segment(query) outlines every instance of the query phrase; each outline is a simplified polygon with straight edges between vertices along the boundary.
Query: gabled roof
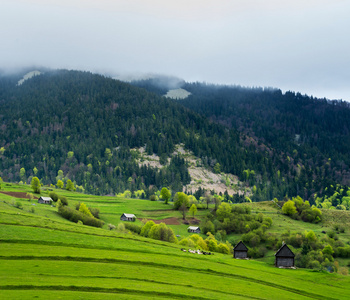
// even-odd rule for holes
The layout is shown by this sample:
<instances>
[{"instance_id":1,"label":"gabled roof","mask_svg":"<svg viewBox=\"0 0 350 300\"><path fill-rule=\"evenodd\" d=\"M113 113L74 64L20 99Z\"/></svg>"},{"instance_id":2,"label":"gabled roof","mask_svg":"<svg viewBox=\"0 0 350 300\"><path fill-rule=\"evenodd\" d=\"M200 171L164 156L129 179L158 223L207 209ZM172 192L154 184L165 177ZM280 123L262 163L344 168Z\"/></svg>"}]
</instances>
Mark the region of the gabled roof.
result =
<instances>
[{"instance_id":1,"label":"gabled roof","mask_svg":"<svg viewBox=\"0 0 350 300\"><path fill-rule=\"evenodd\" d=\"M190 226L186 229L191 230L198 230L199 228L200 227Z\"/></svg>"},{"instance_id":2,"label":"gabled roof","mask_svg":"<svg viewBox=\"0 0 350 300\"><path fill-rule=\"evenodd\" d=\"M240 241L234 248L235 251L248 251L248 249L242 241Z\"/></svg>"},{"instance_id":3,"label":"gabled roof","mask_svg":"<svg viewBox=\"0 0 350 300\"><path fill-rule=\"evenodd\" d=\"M128 218L135 218L137 217L133 214L129 214L123 213L124 216Z\"/></svg>"},{"instance_id":4,"label":"gabled roof","mask_svg":"<svg viewBox=\"0 0 350 300\"><path fill-rule=\"evenodd\" d=\"M275 256L282 257L292 257L296 256L294 254L286 244L284 243L280 249L276 252Z\"/></svg>"},{"instance_id":5,"label":"gabled roof","mask_svg":"<svg viewBox=\"0 0 350 300\"><path fill-rule=\"evenodd\" d=\"M52 201L51 197L44 197L42 196L38 199L41 199L45 201Z\"/></svg>"}]
</instances>

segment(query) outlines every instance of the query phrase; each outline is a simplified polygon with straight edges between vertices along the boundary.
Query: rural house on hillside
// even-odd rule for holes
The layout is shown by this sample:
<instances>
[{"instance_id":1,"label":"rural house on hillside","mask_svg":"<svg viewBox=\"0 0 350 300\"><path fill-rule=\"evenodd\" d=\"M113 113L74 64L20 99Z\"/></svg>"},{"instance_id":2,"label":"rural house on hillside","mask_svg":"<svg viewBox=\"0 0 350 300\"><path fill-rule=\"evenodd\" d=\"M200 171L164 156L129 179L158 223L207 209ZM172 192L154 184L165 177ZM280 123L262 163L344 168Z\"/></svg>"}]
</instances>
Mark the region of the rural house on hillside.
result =
<instances>
[{"instance_id":1,"label":"rural house on hillside","mask_svg":"<svg viewBox=\"0 0 350 300\"><path fill-rule=\"evenodd\" d=\"M136 216L133 214L129 214L123 213L121 217L120 216L120 220L125 221L134 221L136 220Z\"/></svg>"},{"instance_id":2,"label":"rural house on hillside","mask_svg":"<svg viewBox=\"0 0 350 300\"><path fill-rule=\"evenodd\" d=\"M283 243L282 247L276 252L275 257L275 266L278 267L294 267L294 259L295 255L285 243Z\"/></svg>"},{"instance_id":3,"label":"rural house on hillside","mask_svg":"<svg viewBox=\"0 0 350 300\"><path fill-rule=\"evenodd\" d=\"M50 197L42 197L42 196L38 199L38 203L47 204L51 204L52 200Z\"/></svg>"},{"instance_id":4,"label":"rural house on hillside","mask_svg":"<svg viewBox=\"0 0 350 300\"><path fill-rule=\"evenodd\" d=\"M238 258L243 259L248 258L248 249L242 241L240 241L234 248L234 258Z\"/></svg>"},{"instance_id":5,"label":"rural house on hillside","mask_svg":"<svg viewBox=\"0 0 350 300\"><path fill-rule=\"evenodd\" d=\"M200 228L198 227L192 226L190 226L187 228L188 232L196 233L200 233Z\"/></svg>"}]
</instances>

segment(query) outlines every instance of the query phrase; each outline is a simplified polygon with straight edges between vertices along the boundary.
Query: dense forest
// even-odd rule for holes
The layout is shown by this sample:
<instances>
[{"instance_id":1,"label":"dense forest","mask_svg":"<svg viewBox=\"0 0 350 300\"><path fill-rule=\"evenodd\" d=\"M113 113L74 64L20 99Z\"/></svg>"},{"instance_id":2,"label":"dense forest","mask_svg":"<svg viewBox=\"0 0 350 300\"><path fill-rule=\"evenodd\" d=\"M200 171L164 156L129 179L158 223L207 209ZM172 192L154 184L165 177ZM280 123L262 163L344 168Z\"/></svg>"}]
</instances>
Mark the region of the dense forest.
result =
<instances>
[{"instance_id":1,"label":"dense forest","mask_svg":"<svg viewBox=\"0 0 350 300\"><path fill-rule=\"evenodd\" d=\"M212 168L218 160L229 171L235 174L241 174L245 168L254 168L257 162L264 160L264 155L255 149L244 147L237 131L228 129L221 125L213 123L177 103L140 88L109 78L85 72L62 70L43 74L26 81L18 87L17 82L21 76L2 77L0 81L0 105L1 111L0 144L1 154L0 176L6 181L18 181L29 182L34 175L40 178L43 184L55 184L58 179L71 179L85 192L100 194L112 194L126 190L147 189L151 186L159 189L163 186L168 186L175 192L190 180L185 161L172 156L170 164L161 169L137 165L133 148L146 146L146 151L150 154L156 153L160 156L171 156L175 145L180 143L200 157Z\"/></svg>"},{"instance_id":2,"label":"dense forest","mask_svg":"<svg viewBox=\"0 0 350 300\"><path fill-rule=\"evenodd\" d=\"M84 192L98 194L115 194L128 189L132 191L144 188L147 197L151 192L149 187L160 190L164 186L171 188L173 192L180 191L190 180L186 160L172 154L176 145L182 143L200 159L205 167L212 168L219 163L221 171L237 175L253 192L252 200L258 201L299 195L313 204L316 197L329 197L326 187L349 185L349 147L350 111L347 103L317 99L290 92L283 94L280 90L264 89L246 89L235 87L178 82L184 88L192 93L188 99L176 101L162 97L167 87L154 85L155 80L141 81L130 84L99 75L86 72L61 70L57 71L47 71L17 86L22 74L0 77L0 176L6 181L18 181L29 182L33 176L39 177L44 184L56 184L58 179L65 181L71 179ZM147 154L158 154L165 163L170 156L170 162L160 169L148 166L140 166L136 161L136 153L130 149L145 147Z\"/></svg>"},{"instance_id":3,"label":"dense forest","mask_svg":"<svg viewBox=\"0 0 350 300\"><path fill-rule=\"evenodd\" d=\"M270 199L274 197L295 196L299 195L313 204L315 196L327 196L335 185L346 186L350 184L350 158L348 154L350 149L350 104L343 101L332 101L325 99L319 99L298 93L290 92L282 93L279 89L265 88L243 88L239 86L224 86L201 83L185 83L180 86L192 93L188 98L176 101L186 107L208 118L212 121L239 132L241 141L247 149L255 149L264 155L265 164L258 162L253 169L245 169L239 174L240 178L255 187L254 200ZM142 81L133 83L146 88L152 82ZM158 88L158 94L163 90Z\"/></svg>"}]
</instances>

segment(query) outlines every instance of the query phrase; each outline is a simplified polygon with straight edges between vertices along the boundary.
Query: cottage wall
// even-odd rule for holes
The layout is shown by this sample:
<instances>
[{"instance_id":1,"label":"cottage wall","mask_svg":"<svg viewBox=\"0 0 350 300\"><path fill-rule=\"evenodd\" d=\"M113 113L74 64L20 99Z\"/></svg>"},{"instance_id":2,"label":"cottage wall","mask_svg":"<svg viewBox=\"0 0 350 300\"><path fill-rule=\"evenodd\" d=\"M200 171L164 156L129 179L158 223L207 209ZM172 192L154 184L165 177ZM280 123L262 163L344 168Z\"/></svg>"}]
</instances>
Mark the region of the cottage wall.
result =
<instances>
[{"instance_id":1,"label":"cottage wall","mask_svg":"<svg viewBox=\"0 0 350 300\"><path fill-rule=\"evenodd\" d=\"M234 257L237 258L247 258L247 251L235 251L234 253Z\"/></svg>"},{"instance_id":2,"label":"cottage wall","mask_svg":"<svg viewBox=\"0 0 350 300\"><path fill-rule=\"evenodd\" d=\"M283 267L293 267L294 265L294 258L290 258L278 257L276 259L276 266L278 267L282 266Z\"/></svg>"}]
</instances>

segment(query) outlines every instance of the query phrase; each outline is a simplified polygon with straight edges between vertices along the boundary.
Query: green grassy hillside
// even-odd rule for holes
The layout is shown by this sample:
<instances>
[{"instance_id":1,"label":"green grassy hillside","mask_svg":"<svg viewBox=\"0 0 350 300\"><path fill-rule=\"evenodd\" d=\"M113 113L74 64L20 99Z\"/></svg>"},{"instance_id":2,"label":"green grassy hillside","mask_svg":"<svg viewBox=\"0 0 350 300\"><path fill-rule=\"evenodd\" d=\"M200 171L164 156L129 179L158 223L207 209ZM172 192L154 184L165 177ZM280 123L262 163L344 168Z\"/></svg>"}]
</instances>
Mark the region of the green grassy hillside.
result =
<instances>
[{"instance_id":1,"label":"green grassy hillside","mask_svg":"<svg viewBox=\"0 0 350 300\"><path fill-rule=\"evenodd\" d=\"M216 254L212 256L198 255L180 251L181 246L140 237L131 234L74 224L60 217L54 207L0 193L0 298L5 299L154 299L248 299L350 299L350 277L307 270L278 269L267 263L251 260L234 260L231 255ZM91 196L64 191L56 191L67 195L71 205L80 201L100 209L101 218L116 225L122 212L134 213L140 218L160 219L179 215L160 202ZM31 192L28 186L3 184L3 191ZM18 201L22 203L22 210L12 206ZM177 225L182 232L185 225Z\"/></svg>"}]
</instances>

